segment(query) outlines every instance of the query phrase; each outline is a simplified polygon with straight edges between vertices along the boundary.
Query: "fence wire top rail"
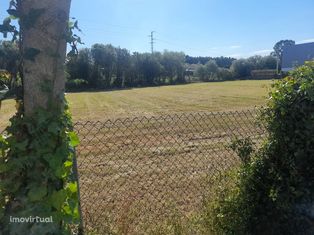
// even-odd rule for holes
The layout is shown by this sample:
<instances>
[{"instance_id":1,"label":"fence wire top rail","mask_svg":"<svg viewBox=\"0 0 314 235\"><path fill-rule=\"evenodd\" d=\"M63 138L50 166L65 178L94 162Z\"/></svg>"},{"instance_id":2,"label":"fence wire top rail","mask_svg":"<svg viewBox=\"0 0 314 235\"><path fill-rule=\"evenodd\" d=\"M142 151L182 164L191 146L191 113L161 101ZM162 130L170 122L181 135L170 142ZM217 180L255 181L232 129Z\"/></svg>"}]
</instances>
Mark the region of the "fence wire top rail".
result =
<instances>
[{"instance_id":1,"label":"fence wire top rail","mask_svg":"<svg viewBox=\"0 0 314 235\"><path fill-rule=\"evenodd\" d=\"M123 125L126 124L134 123L138 121L151 121L179 119L190 117L192 118L199 117L210 117L225 116L246 115L250 115L250 116L254 115L258 116L262 111L263 107L255 107L255 108L239 110L215 111L211 111L205 112L207 111L187 112L176 112L168 114L162 114L164 113L149 115L144 115L125 117L110 118L102 120L79 120L74 122L74 126L98 125L109 126L117 124Z\"/></svg>"}]
</instances>

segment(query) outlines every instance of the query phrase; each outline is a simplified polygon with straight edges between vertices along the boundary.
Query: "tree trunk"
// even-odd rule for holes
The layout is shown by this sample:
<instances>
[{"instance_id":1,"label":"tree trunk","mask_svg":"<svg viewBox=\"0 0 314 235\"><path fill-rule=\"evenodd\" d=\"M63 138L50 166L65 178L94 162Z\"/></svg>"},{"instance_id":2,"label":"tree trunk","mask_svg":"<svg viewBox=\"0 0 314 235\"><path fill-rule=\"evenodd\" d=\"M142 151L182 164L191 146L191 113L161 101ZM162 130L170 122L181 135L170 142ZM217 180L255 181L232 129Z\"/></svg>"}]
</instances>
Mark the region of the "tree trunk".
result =
<instances>
[{"instance_id":1,"label":"tree trunk","mask_svg":"<svg viewBox=\"0 0 314 235\"><path fill-rule=\"evenodd\" d=\"M66 52L66 33L70 10L71 0L20 0L18 9L22 17L27 17L22 20L21 30L23 58L24 100L24 111L27 116L32 114L39 107L47 109L50 101L58 105L62 104L65 86L65 78L64 67Z\"/></svg>"}]
</instances>

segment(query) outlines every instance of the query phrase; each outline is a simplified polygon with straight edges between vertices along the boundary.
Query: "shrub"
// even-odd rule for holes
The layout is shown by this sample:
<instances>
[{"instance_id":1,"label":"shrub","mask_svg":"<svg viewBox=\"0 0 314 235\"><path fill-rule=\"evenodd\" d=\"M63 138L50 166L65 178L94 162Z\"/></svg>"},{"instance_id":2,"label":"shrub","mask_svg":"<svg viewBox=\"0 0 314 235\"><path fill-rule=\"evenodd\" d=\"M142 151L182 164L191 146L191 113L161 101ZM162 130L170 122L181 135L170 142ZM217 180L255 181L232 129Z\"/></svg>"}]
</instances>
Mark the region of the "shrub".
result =
<instances>
[{"instance_id":1,"label":"shrub","mask_svg":"<svg viewBox=\"0 0 314 235\"><path fill-rule=\"evenodd\" d=\"M223 68L219 68L218 73L217 75L219 80L223 80L226 81L231 80L233 79L233 75L231 71L230 70L230 69Z\"/></svg>"},{"instance_id":2,"label":"shrub","mask_svg":"<svg viewBox=\"0 0 314 235\"><path fill-rule=\"evenodd\" d=\"M0 70L0 90L2 86L5 85L9 87L11 82L12 77L11 76L8 72L4 70Z\"/></svg>"},{"instance_id":3,"label":"shrub","mask_svg":"<svg viewBox=\"0 0 314 235\"><path fill-rule=\"evenodd\" d=\"M87 85L88 87L88 82L86 80L80 79L76 79L72 80L68 80L66 83L66 89L69 90L77 90L86 89Z\"/></svg>"},{"instance_id":4,"label":"shrub","mask_svg":"<svg viewBox=\"0 0 314 235\"><path fill-rule=\"evenodd\" d=\"M252 69L252 65L248 60L244 59L240 59L233 61L231 66L230 69L234 75L234 76L238 78L242 78L250 76L250 73Z\"/></svg>"},{"instance_id":5,"label":"shrub","mask_svg":"<svg viewBox=\"0 0 314 235\"><path fill-rule=\"evenodd\" d=\"M196 72L196 76L201 80L199 81L206 81L207 79L207 73L205 67L206 66L201 65L197 68Z\"/></svg>"},{"instance_id":6,"label":"shrub","mask_svg":"<svg viewBox=\"0 0 314 235\"><path fill-rule=\"evenodd\" d=\"M267 105L262 115L262 119L265 123L269 136L261 148L251 156L242 158L246 160L251 159L247 164L243 164L236 177L235 186L219 199L211 211L214 216L213 223L215 233L232 234L314 234L313 216L314 200L314 104L314 66L313 62L298 68L282 80L275 83ZM245 151L243 143L241 153L250 151Z\"/></svg>"}]
</instances>

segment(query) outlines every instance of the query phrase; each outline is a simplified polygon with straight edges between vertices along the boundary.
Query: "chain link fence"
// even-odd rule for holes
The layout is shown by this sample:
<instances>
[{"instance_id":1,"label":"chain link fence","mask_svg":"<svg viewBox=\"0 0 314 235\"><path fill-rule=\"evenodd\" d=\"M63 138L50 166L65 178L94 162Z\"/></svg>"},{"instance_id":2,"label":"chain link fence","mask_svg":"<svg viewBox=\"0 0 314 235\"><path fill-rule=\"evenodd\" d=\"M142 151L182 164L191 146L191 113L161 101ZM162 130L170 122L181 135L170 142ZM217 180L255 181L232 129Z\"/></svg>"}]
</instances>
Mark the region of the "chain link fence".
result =
<instances>
[{"instance_id":1,"label":"chain link fence","mask_svg":"<svg viewBox=\"0 0 314 235\"><path fill-rule=\"evenodd\" d=\"M85 233L93 232L101 234L110 233L107 231L119 231L123 234L145 234L151 224L164 220L174 213L185 216L198 210L201 206L203 197L209 186L210 179L239 165L240 161L235 153L231 150L230 145L233 139L250 137L259 146L265 137L265 129L257 123L258 110L247 110L245 111L178 114L160 116L119 119L102 122L77 122L74 127L79 136L81 142L77 149L78 169L81 197L81 203Z\"/></svg>"}]
</instances>

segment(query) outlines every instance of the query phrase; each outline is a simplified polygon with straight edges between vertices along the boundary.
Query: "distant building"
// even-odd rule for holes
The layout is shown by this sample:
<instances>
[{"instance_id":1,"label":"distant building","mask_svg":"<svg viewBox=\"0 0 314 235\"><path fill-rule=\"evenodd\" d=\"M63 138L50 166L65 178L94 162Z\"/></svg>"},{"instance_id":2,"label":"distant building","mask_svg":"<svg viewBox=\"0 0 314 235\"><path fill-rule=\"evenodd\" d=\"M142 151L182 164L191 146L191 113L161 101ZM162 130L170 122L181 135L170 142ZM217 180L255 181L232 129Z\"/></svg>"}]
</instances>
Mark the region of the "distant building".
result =
<instances>
[{"instance_id":1,"label":"distant building","mask_svg":"<svg viewBox=\"0 0 314 235\"><path fill-rule=\"evenodd\" d=\"M283 48L282 58L281 69L283 71L289 71L293 69L294 67L302 65L307 61L314 60L314 41L310 43L299 44L287 46Z\"/></svg>"}]
</instances>

